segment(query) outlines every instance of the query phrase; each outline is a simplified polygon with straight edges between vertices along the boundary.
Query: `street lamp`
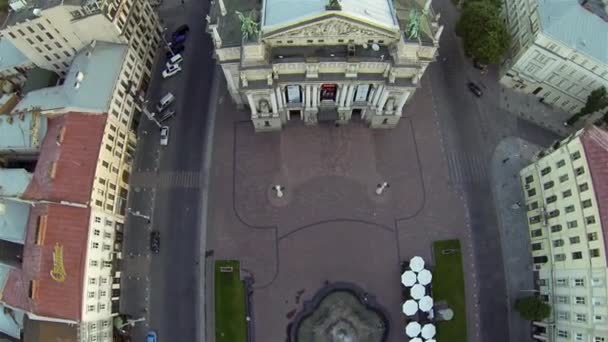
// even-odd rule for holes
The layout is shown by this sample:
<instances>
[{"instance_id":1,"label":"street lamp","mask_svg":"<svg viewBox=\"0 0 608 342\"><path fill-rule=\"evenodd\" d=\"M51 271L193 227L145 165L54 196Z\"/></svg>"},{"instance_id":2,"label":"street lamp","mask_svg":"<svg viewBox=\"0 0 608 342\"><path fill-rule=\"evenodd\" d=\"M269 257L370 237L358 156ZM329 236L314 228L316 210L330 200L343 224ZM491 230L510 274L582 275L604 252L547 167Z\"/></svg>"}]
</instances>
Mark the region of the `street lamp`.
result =
<instances>
[{"instance_id":1,"label":"street lamp","mask_svg":"<svg viewBox=\"0 0 608 342\"><path fill-rule=\"evenodd\" d=\"M127 208L127 212L136 217L139 217L145 219L149 222L151 222L151 220L150 216L145 215L141 213L138 211L132 211L132 209L131 208Z\"/></svg>"},{"instance_id":2,"label":"street lamp","mask_svg":"<svg viewBox=\"0 0 608 342\"><path fill-rule=\"evenodd\" d=\"M162 29L159 25L159 27L161 31L161 37L165 45L170 52L173 57L175 54L172 49L170 44L168 42L165 37L165 32L169 29L166 27L162 27Z\"/></svg>"},{"instance_id":3,"label":"street lamp","mask_svg":"<svg viewBox=\"0 0 608 342\"><path fill-rule=\"evenodd\" d=\"M151 121L152 121L160 128L162 127L160 123L156 118L154 113L150 112L147 107L147 102L148 104L149 100L145 100L142 105L144 115Z\"/></svg>"},{"instance_id":4,"label":"street lamp","mask_svg":"<svg viewBox=\"0 0 608 342\"><path fill-rule=\"evenodd\" d=\"M123 330L121 329L128 325L129 325L132 327L134 327L136 323L145 321L145 317L140 317L142 318L134 319L128 319L127 322L118 327L119 330Z\"/></svg>"}]
</instances>

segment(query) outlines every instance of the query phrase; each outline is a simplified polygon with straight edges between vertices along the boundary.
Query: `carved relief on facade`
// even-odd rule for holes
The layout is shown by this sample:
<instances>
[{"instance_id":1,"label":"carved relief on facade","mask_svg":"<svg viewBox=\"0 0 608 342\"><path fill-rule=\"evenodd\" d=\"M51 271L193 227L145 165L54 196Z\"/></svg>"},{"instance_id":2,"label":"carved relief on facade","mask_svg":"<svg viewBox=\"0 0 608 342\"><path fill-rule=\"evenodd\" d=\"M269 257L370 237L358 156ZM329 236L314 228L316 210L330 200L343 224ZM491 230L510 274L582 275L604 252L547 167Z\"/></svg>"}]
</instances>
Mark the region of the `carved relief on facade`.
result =
<instances>
[{"instance_id":1,"label":"carved relief on facade","mask_svg":"<svg viewBox=\"0 0 608 342\"><path fill-rule=\"evenodd\" d=\"M291 38L330 37L372 37L376 38L383 37L391 39L396 38L389 33L353 23L344 20L334 19L329 19L323 21L314 23L283 32L278 33L275 35L271 35L268 37L276 38L280 37Z\"/></svg>"}]
</instances>

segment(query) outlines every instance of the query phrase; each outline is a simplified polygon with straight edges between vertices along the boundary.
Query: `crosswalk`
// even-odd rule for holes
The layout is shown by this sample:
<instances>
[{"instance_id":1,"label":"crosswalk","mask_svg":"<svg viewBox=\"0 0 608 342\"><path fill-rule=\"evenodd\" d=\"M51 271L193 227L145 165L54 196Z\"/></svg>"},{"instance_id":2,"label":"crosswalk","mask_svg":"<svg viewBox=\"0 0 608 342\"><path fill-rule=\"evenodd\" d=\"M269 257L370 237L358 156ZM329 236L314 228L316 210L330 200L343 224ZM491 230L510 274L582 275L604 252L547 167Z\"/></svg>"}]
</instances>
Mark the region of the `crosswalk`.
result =
<instances>
[{"instance_id":1,"label":"crosswalk","mask_svg":"<svg viewBox=\"0 0 608 342\"><path fill-rule=\"evenodd\" d=\"M473 155L462 153L456 153L452 152L447 154L448 167L449 173L449 179L452 184L461 184L483 182L487 180L488 175L486 163L482 155Z\"/></svg>"},{"instance_id":2,"label":"crosswalk","mask_svg":"<svg viewBox=\"0 0 608 342\"><path fill-rule=\"evenodd\" d=\"M170 188L197 188L201 186L203 178L201 172L163 172L159 173L151 172L141 172L137 173L134 173L131 177L130 183L132 187L141 187L145 188L147 187Z\"/></svg>"}]
</instances>

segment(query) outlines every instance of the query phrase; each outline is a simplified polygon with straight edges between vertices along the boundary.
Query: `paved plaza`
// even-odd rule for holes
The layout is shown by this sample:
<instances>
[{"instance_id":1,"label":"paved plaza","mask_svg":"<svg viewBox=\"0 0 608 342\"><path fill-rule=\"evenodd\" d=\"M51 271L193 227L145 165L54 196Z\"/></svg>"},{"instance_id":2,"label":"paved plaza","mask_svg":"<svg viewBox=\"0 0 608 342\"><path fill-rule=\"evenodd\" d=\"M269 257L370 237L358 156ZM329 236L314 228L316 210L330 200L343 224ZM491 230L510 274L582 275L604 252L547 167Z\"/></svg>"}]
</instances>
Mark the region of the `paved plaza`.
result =
<instances>
[{"instance_id":1,"label":"paved plaza","mask_svg":"<svg viewBox=\"0 0 608 342\"><path fill-rule=\"evenodd\" d=\"M464 249L467 284L471 288L472 260L465 216L465 205L458 194L450 186L447 163L442 146L428 85L417 92L398 127L391 130L371 130L362 124L305 126L300 122L291 122L282 132L255 134L245 112L237 111L227 99L220 99L216 128L212 168L208 249L213 249L215 259L239 259L246 275L253 277L252 320L255 341L285 341L288 325L305 300L309 300L325 282L351 282L373 295L388 313L391 330L388 341L403 341L405 320L401 312L400 262L418 254L431 262L431 245L434 240L456 238L461 240ZM375 194L376 185L385 181L391 185L381 197ZM284 186L284 197L279 199L273 194L272 185ZM467 303L471 303L474 293L469 290ZM468 313L472 319L476 309L472 306Z\"/></svg>"}]
</instances>

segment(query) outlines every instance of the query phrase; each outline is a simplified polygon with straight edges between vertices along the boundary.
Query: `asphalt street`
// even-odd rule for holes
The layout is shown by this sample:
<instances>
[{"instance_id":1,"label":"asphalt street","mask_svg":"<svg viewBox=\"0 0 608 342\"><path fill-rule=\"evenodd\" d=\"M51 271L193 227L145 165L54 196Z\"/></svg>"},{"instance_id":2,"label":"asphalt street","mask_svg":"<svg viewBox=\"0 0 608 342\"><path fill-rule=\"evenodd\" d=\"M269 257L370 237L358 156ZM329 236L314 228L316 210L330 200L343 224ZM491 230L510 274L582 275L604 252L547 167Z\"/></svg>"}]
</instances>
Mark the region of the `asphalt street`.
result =
<instances>
[{"instance_id":1,"label":"asphalt street","mask_svg":"<svg viewBox=\"0 0 608 342\"><path fill-rule=\"evenodd\" d=\"M176 115L164 123L170 127L169 146L160 146L158 126L143 116L139 129L138 151L131 180L131 192L129 203L131 211L152 217L149 225L145 218L130 215L126 226L121 311L136 317L144 316L146 320L132 329L133 340L142 341L148 330L156 330L160 341L195 341L202 317L198 315L197 300L204 286L199 286L200 239L202 222L202 187L206 175L202 172L205 152L204 141L207 126L210 91L212 87L215 62L211 57L212 45L204 26L209 3L205 1L166 0L158 9L163 24L167 29L166 37L170 39L171 31L181 24L188 24L190 28L183 57L182 72L167 79L162 79L161 72L164 66L164 51L160 52L151 84L147 96L149 109L153 111L159 99L169 91L175 95L176 101L170 108L176 110ZM150 230L159 230L161 238L159 254L151 254L148 249Z\"/></svg>"}]
</instances>

